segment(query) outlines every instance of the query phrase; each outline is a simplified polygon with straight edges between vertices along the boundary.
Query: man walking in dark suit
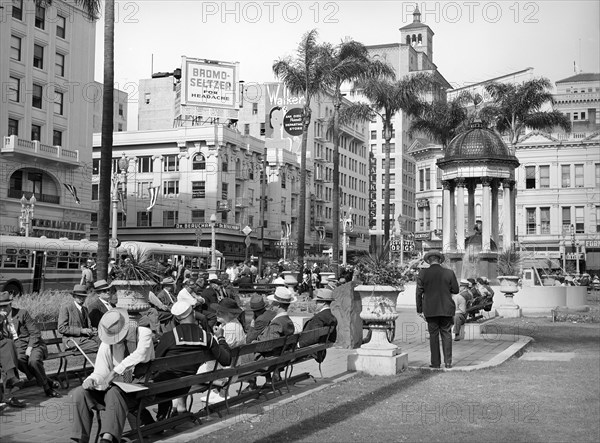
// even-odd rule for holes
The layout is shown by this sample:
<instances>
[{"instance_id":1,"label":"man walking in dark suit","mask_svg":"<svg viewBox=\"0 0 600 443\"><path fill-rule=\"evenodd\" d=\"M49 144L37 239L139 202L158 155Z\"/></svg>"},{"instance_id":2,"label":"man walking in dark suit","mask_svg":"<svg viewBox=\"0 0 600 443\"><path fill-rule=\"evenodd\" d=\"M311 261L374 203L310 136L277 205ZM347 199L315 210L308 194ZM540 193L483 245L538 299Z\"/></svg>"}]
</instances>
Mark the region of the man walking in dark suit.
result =
<instances>
[{"instance_id":1,"label":"man walking in dark suit","mask_svg":"<svg viewBox=\"0 0 600 443\"><path fill-rule=\"evenodd\" d=\"M452 336L451 332L455 310L455 304L452 298L452 294L458 294L459 286L454 272L441 266L445 259L444 255L437 251L431 251L424 255L424 260L431 266L421 270L417 278L416 299L417 314L423 314L428 324L428 331L430 335L431 368L441 368L439 337L441 336L445 367L449 369L452 365Z\"/></svg>"}]
</instances>

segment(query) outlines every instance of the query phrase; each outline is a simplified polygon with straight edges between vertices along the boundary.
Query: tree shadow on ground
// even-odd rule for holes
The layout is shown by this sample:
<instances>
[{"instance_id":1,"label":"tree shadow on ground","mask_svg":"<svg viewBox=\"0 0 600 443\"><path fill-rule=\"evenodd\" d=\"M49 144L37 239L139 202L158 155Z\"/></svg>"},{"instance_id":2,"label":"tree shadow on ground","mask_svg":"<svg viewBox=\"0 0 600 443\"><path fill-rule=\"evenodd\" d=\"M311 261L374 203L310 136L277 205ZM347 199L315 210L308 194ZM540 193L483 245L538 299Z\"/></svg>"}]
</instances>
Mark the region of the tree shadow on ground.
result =
<instances>
[{"instance_id":1,"label":"tree shadow on ground","mask_svg":"<svg viewBox=\"0 0 600 443\"><path fill-rule=\"evenodd\" d=\"M291 426L257 440L254 443L269 443L275 441L293 441L302 439L322 430L331 427L332 424L342 422L352 417L360 414L377 403L382 403L387 399L411 387L416 384L423 382L439 374L435 371L417 372L410 371L404 373L399 380L347 402L343 402L332 409L322 413L318 412L318 420L315 420L315 416L311 416Z\"/></svg>"}]
</instances>

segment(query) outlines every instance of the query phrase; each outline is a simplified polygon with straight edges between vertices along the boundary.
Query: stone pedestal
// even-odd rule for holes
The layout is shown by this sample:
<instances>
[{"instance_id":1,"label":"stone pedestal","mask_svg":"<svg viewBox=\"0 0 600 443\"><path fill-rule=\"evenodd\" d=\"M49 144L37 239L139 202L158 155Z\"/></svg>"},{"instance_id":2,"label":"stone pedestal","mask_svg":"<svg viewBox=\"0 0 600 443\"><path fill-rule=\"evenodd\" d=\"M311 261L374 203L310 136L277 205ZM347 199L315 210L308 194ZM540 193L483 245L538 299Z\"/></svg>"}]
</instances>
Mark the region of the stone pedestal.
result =
<instances>
[{"instance_id":1,"label":"stone pedestal","mask_svg":"<svg viewBox=\"0 0 600 443\"><path fill-rule=\"evenodd\" d=\"M358 349L356 354L350 355L348 357L347 367L349 371L357 371L364 372L370 375L384 376L395 375L403 371L408 368L408 353L400 353L400 348L390 349L371 349L362 347Z\"/></svg>"},{"instance_id":2,"label":"stone pedestal","mask_svg":"<svg viewBox=\"0 0 600 443\"><path fill-rule=\"evenodd\" d=\"M522 311L520 307L514 303L513 294L505 293L505 300L503 304L496 308L497 313L501 316L507 318L518 318L522 316Z\"/></svg>"}]
</instances>

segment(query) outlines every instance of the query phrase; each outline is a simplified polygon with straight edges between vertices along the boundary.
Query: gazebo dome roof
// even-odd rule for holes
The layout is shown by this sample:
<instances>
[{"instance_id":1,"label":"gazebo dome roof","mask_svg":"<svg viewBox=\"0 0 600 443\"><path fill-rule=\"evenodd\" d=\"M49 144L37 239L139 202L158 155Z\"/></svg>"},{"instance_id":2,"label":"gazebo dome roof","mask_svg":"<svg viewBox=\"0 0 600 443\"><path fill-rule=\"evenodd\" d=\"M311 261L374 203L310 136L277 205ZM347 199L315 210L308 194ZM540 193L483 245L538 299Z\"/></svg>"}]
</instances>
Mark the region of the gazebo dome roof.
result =
<instances>
[{"instance_id":1,"label":"gazebo dome roof","mask_svg":"<svg viewBox=\"0 0 600 443\"><path fill-rule=\"evenodd\" d=\"M480 160L491 159L514 159L515 157L511 154L509 149L500 137L493 131L484 127L481 122L473 122L470 129L459 134L453 138L446 149L444 160L476 159Z\"/></svg>"}]
</instances>

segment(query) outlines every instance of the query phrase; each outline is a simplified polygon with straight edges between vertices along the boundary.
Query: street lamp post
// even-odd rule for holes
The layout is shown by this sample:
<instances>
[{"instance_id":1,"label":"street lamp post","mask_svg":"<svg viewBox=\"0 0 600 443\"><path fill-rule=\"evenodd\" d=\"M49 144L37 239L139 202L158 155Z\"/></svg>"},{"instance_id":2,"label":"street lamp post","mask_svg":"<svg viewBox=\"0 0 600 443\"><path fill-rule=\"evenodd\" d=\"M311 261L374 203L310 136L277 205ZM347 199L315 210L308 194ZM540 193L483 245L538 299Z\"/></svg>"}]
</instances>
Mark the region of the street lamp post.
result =
<instances>
[{"instance_id":1,"label":"street lamp post","mask_svg":"<svg viewBox=\"0 0 600 443\"><path fill-rule=\"evenodd\" d=\"M352 207L350 207L346 214L341 218L342 226L343 239L342 258L342 264L345 268L347 263L346 257L347 255L347 228L351 230L352 228L352 219L351 215L352 211Z\"/></svg>"},{"instance_id":2,"label":"street lamp post","mask_svg":"<svg viewBox=\"0 0 600 443\"><path fill-rule=\"evenodd\" d=\"M217 218L216 219L216 214L213 213L210 217L211 233L211 271L217 271L216 256L216 232L215 230Z\"/></svg>"},{"instance_id":3,"label":"street lamp post","mask_svg":"<svg viewBox=\"0 0 600 443\"><path fill-rule=\"evenodd\" d=\"M576 273L578 276L580 272L579 263L579 244L576 239L575 234L575 227L572 223L570 227L571 239L572 246L574 253L574 257L576 264Z\"/></svg>"},{"instance_id":4,"label":"street lamp post","mask_svg":"<svg viewBox=\"0 0 600 443\"><path fill-rule=\"evenodd\" d=\"M24 233L25 237L29 237L29 233L32 219L33 219L35 203L36 203L36 199L33 193L31 197L28 201L24 194L20 200L21 204L21 208L20 225L21 233Z\"/></svg>"},{"instance_id":5,"label":"street lamp post","mask_svg":"<svg viewBox=\"0 0 600 443\"><path fill-rule=\"evenodd\" d=\"M119 184L123 184L123 188L122 192L125 192L125 187L127 179L127 175L128 161L124 152L122 155L117 164L118 170L114 172L112 180L113 181L112 198L113 209L112 220L112 227L111 244L112 252L111 257L116 260L117 256L118 239L117 238L117 220L119 196Z\"/></svg>"}]
</instances>

